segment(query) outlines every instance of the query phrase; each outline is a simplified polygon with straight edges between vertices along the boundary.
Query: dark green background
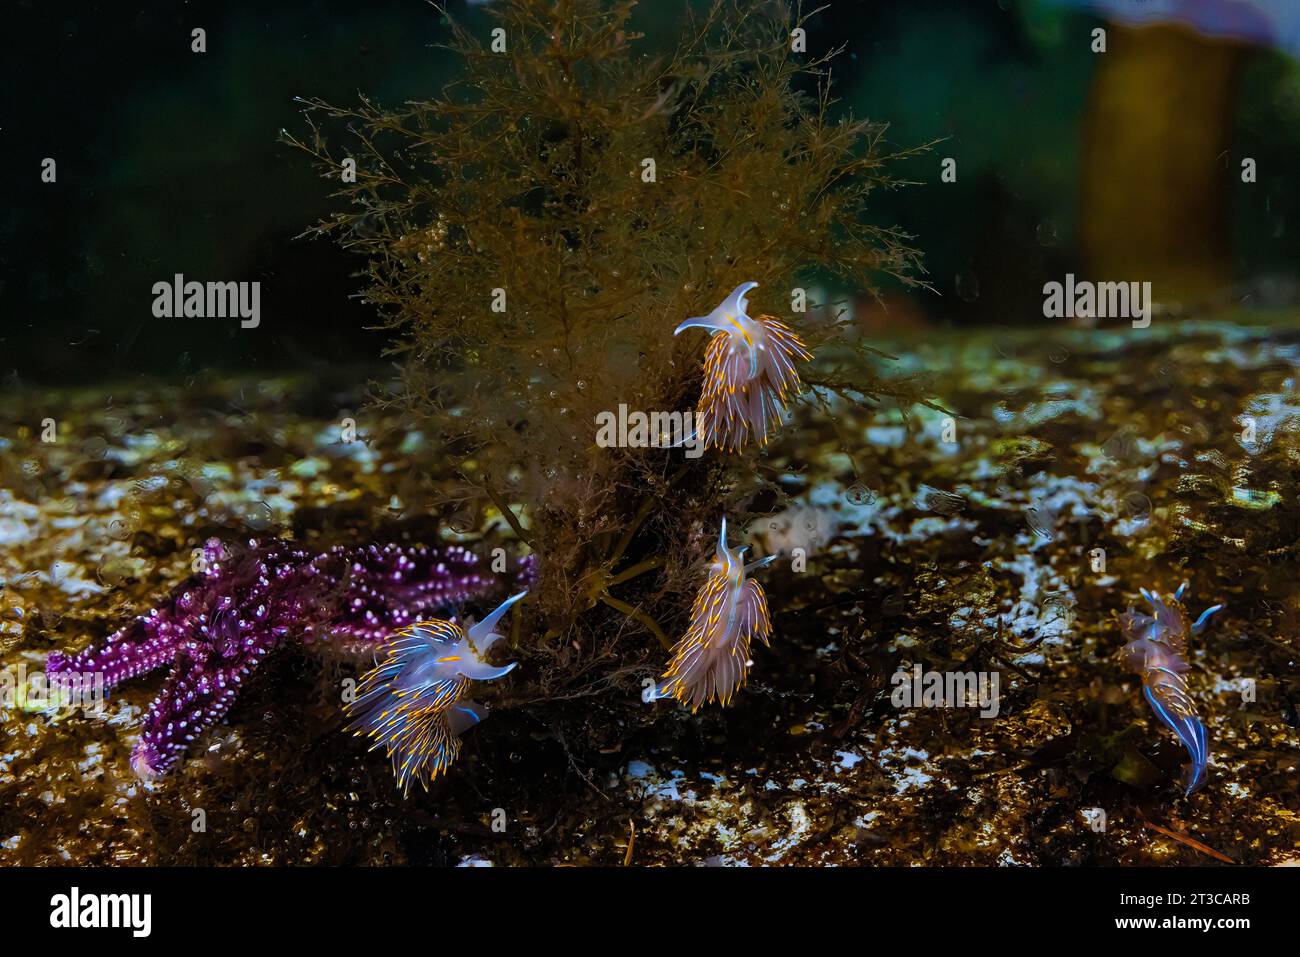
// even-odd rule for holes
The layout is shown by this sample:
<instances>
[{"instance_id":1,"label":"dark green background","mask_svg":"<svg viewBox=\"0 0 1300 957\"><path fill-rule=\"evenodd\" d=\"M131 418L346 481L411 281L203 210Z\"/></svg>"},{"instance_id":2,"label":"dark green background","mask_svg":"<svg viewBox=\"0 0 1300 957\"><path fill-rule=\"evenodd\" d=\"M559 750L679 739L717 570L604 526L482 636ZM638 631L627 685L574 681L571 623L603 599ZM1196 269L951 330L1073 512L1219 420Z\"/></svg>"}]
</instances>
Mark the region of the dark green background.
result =
<instances>
[{"instance_id":1,"label":"dark green background","mask_svg":"<svg viewBox=\"0 0 1300 957\"><path fill-rule=\"evenodd\" d=\"M384 338L363 328L372 317L356 300L358 261L327 243L293 238L329 210L328 189L299 154L276 141L281 127L303 132L295 94L349 104L360 90L387 105L437 92L455 65L436 45L448 32L436 10L418 0L189 3L26 3L6 4L0 139L5 201L0 209L0 388L146 374L189 374L204 368L275 371L378 357ZM836 2L813 22L810 50L848 43L835 73L842 108L892 123L890 139L899 146L948 137L935 151L902 171L928 185L881 197L878 222L900 224L916 236L938 295L919 296L918 303L933 323L1022 323L1039 316L1042 282L1074 268L1080 122L1094 60L1086 41L1092 18L1034 0L901 0L876 3ZM1261 279L1277 276L1294 285L1300 257L1296 233L1300 84L1295 63L1279 53L1260 51L1248 66L1238 98L1233 150L1260 160L1261 182L1248 191L1234 186L1234 269L1250 302ZM193 279L262 281L262 327L242 331L237 321L154 319L151 285L180 272ZM638 18L652 45L674 34L681 0L646 0ZM483 8L452 0L449 11L477 31L491 28ZM936 186L942 156L959 158L959 183ZM40 162L47 155L58 160L58 184L40 183ZM207 29L208 53L190 53L190 29ZM1286 282L1269 293L1287 298Z\"/></svg>"}]
</instances>

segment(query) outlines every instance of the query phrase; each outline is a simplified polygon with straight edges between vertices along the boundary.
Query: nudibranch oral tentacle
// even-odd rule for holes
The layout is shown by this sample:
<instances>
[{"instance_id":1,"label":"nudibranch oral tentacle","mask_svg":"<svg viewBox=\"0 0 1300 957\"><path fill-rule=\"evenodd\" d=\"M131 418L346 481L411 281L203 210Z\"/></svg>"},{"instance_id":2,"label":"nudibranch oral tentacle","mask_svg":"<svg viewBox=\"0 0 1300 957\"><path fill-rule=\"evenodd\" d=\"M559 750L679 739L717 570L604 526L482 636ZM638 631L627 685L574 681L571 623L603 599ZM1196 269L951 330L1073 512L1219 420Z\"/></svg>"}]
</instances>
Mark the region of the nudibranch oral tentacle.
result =
<instances>
[{"instance_id":1,"label":"nudibranch oral tentacle","mask_svg":"<svg viewBox=\"0 0 1300 957\"><path fill-rule=\"evenodd\" d=\"M1188 635L1199 634L1213 614L1222 609L1223 605L1215 605L1205 611L1191 625L1181 600L1188 586L1184 582L1168 600L1144 588L1139 590L1153 610L1150 615L1129 609L1118 616L1123 634L1128 641L1122 652L1128 666L1142 677L1145 697L1160 721L1172 730L1186 749L1190 760L1183 771L1184 795L1190 795L1206 783L1208 762L1208 736L1195 704L1189 693L1184 675L1190 668L1187 658Z\"/></svg>"},{"instance_id":2,"label":"nudibranch oral tentacle","mask_svg":"<svg viewBox=\"0 0 1300 957\"><path fill-rule=\"evenodd\" d=\"M655 692L655 698L673 698L695 712L704 704L717 701L725 707L747 680L751 644L755 638L768 645L771 628L766 597L760 583L746 576L751 572L770 563L776 555L746 565L742 557L747 548L729 549L726 540L726 522L724 517L715 556L703 585L695 598L687 632L676 644L667 670Z\"/></svg>"},{"instance_id":3,"label":"nudibranch oral tentacle","mask_svg":"<svg viewBox=\"0 0 1300 957\"><path fill-rule=\"evenodd\" d=\"M707 316L689 318L675 329L674 336L692 327L708 330L713 335L706 349L702 387L696 415L696 432L706 447L718 447L734 452L739 450L752 438L764 445L778 427L789 397L800 390L800 379L794 363L812 358L801 339L789 327L772 316L749 317L747 295L758 283L743 282Z\"/></svg>"},{"instance_id":4,"label":"nudibranch oral tentacle","mask_svg":"<svg viewBox=\"0 0 1300 957\"><path fill-rule=\"evenodd\" d=\"M502 637L492 630L506 612L527 593L522 592L511 597L480 622L467 628L448 619L419 622L398 631L384 647L385 658L363 676L355 699L346 707L354 733L373 738L372 750L383 746L391 758L398 785L406 795L416 780L427 790L429 783L449 767L459 754L461 734L486 716L486 708L465 698L472 682L494 680L512 671L516 663L494 668L486 659L487 650Z\"/></svg>"}]
</instances>

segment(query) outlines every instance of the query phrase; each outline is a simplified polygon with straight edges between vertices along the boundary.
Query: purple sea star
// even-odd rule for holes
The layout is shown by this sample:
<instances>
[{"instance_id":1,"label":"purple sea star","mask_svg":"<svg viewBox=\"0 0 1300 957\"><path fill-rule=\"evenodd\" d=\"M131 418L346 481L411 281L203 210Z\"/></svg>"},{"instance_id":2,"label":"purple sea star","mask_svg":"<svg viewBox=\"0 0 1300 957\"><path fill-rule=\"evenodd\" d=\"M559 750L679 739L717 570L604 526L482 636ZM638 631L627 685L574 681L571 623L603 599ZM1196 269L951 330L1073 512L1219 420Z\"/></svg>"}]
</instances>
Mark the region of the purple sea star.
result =
<instances>
[{"instance_id":1,"label":"purple sea star","mask_svg":"<svg viewBox=\"0 0 1300 957\"><path fill-rule=\"evenodd\" d=\"M324 551L281 540L262 543L251 539L237 554L215 537L205 543L198 577L185 583L167 604L154 608L109 637L106 642L75 655L49 654L46 666L47 674L102 675L105 689L170 663L172 671L147 713L131 757L132 769L146 781L167 773L201 732L220 721L234 702L241 683L271 650L290 640L326 640L362 651L433 612L488 593L528 583L532 576L532 557L519 560L506 575L493 574L474 552L457 545L440 548L395 545L335 546Z\"/></svg>"}]
</instances>

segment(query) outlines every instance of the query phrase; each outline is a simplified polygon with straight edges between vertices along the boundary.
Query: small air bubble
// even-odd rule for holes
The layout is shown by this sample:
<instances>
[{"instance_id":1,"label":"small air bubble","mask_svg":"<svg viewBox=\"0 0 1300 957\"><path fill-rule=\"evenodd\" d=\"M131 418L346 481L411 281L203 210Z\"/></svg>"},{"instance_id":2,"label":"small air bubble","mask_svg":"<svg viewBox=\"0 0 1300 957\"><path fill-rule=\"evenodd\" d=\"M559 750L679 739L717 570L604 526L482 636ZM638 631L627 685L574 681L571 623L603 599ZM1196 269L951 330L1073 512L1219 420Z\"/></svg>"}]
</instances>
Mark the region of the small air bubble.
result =
<instances>
[{"instance_id":1,"label":"small air bubble","mask_svg":"<svg viewBox=\"0 0 1300 957\"><path fill-rule=\"evenodd\" d=\"M874 493L867 487L860 483L856 483L848 489L846 494L848 499L852 504L862 506L874 504L876 500Z\"/></svg>"}]
</instances>

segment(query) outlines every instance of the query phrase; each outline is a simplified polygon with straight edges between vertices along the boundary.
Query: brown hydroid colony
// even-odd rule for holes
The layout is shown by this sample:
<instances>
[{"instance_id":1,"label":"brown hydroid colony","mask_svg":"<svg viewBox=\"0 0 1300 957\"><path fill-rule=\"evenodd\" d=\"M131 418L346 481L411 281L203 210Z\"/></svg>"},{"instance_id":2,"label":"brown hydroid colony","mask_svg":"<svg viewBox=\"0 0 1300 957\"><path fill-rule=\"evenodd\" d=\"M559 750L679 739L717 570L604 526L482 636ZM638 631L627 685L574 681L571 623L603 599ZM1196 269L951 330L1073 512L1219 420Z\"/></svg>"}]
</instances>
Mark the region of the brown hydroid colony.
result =
<instances>
[{"instance_id":1,"label":"brown hydroid colony","mask_svg":"<svg viewBox=\"0 0 1300 957\"><path fill-rule=\"evenodd\" d=\"M458 79L429 100L385 108L365 99L353 109L307 102L311 136L289 141L313 154L349 207L316 229L367 256L367 297L391 331L404 378L388 401L405 405L435 449L426 466L440 491L429 506L507 526L539 556L539 576L519 631L520 680L536 681L535 694L584 693L635 680L685 626L688 601L720 513L744 523L760 488L782 496L754 467L781 408L762 409L762 433L746 443L725 420L706 419L720 446L742 449L685 460L679 448L597 448L594 421L611 410L688 411L708 395L704 372L726 358L702 335L672 335L682 320L711 308L742 281L759 283L754 309L801 363L808 352L834 354L834 365L804 364L803 386L845 391L857 402L891 396L908 403L924 397L916 382L883 382L868 367L870 350L832 306L814 316L791 314L791 290L821 277L848 289L870 289L885 274L913 284L919 258L899 232L871 224L865 208L872 191L897 185L880 125L832 117L829 64L838 51L793 52L792 31L807 25L800 11L783 5L718 2L697 18L685 2L672 16L685 26L668 46L643 38L635 2L513 0L489 7L500 33L454 25L449 49L462 66ZM779 407L796 398L801 379L782 375L771 381ZM341 177L347 158L356 161L355 183ZM662 30L666 4L649 11Z\"/></svg>"}]
</instances>

